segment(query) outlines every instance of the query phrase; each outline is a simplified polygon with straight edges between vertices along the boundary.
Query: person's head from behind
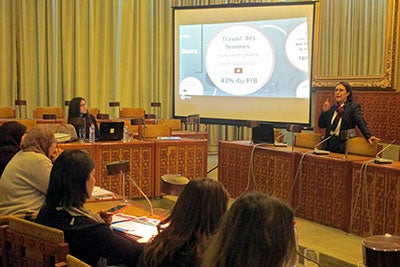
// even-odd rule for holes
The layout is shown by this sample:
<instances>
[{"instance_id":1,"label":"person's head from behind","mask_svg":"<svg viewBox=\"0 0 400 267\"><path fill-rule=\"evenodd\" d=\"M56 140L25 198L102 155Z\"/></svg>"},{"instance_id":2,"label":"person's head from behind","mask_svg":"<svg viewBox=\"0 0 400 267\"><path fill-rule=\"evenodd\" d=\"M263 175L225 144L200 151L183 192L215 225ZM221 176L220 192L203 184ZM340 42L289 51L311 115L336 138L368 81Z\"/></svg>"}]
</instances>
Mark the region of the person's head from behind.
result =
<instances>
[{"instance_id":1,"label":"person's head from behind","mask_svg":"<svg viewBox=\"0 0 400 267\"><path fill-rule=\"evenodd\" d=\"M199 178L189 181L189 182L182 191L168 219L170 223L178 231L187 227L193 228L193 230L201 233L205 233L209 234L213 232L221 217L226 210L229 197L227 191L222 184L215 180L210 178Z\"/></svg>"},{"instance_id":2,"label":"person's head from behind","mask_svg":"<svg viewBox=\"0 0 400 267\"><path fill-rule=\"evenodd\" d=\"M10 145L19 147L23 140L26 134L26 130L27 130L26 126L16 121L7 121L9 122L4 122L0 127L0 145Z\"/></svg>"},{"instance_id":3,"label":"person's head from behind","mask_svg":"<svg viewBox=\"0 0 400 267\"><path fill-rule=\"evenodd\" d=\"M80 150L64 150L61 154L55 161L51 171L49 185L46 197L46 205L52 207L60 206L81 208L87 199L91 197L95 182L95 172L93 160L87 152Z\"/></svg>"},{"instance_id":4,"label":"person's head from behind","mask_svg":"<svg viewBox=\"0 0 400 267\"><path fill-rule=\"evenodd\" d=\"M276 267L293 266L296 252L295 243L294 229L293 225L294 217L292 210L282 201L274 197L258 192L251 192L240 196L226 213L223 218L217 233L212 239L212 242L205 254L202 264L202 266L249 266L256 267L261 266Z\"/></svg>"},{"instance_id":5,"label":"person's head from behind","mask_svg":"<svg viewBox=\"0 0 400 267\"><path fill-rule=\"evenodd\" d=\"M222 184L215 180L210 178L197 178L190 181L182 191L171 213L160 225L163 230L147 245L144 255L144 261L147 266L158 266L166 259L171 257L183 247L190 243L192 247L190 247L191 252L200 255L204 251L206 242L208 238L215 230L224 212L226 211L229 198L228 192Z\"/></svg>"},{"instance_id":6,"label":"person's head from behind","mask_svg":"<svg viewBox=\"0 0 400 267\"><path fill-rule=\"evenodd\" d=\"M38 125L30 130L30 131L25 137L21 145L21 150L27 152L29 151L39 153L45 155L50 159L56 148L57 144L54 136L54 132L47 127Z\"/></svg>"},{"instance_id":7,"label":"person's head from behind","mask_svg":"<svg viewBox=\"0 0 400 267\"><path fill-rule=\"evenodd\" d=\"M69 105L68 114L68 118L70 121L70 118L77 118L81 117L81 114L86 114L87 112L86 100L84 98L80 97L75 97L70 101Z\"/></svg>"}]
</instances>

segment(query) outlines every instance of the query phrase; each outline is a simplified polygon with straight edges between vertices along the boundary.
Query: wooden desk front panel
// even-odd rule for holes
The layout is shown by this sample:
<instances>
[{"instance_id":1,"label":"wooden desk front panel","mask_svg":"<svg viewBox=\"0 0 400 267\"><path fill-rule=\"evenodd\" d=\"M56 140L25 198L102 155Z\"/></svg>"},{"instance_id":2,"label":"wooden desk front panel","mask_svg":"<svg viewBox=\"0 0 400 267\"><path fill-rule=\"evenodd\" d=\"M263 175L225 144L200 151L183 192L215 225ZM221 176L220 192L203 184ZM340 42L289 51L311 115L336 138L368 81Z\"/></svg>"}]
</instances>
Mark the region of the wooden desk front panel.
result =
<instances>
[{"instance_id":1,"label":"wooden desk front panel","mask_svg":"<svg viewBox=\"0 0 400 267\"><path fill-rule=\"evenodd\" d=\"M302 153L296 153L296 169L301 168L298 176L296 180L296 188L294 198L294 208L296 216L322 224L338 228L347 231L349 227L350 203L351 199L351 162L338 157L307 154L301 162Z\"/></svg>"},{"instance_id":2,"label":"wooden desk front panel","mask_svg":"<svg viewBox=\"0 0 400 267\"><path fill-rule=\"evenodd\" d=\"M353 198L351 208L353 212L350 224L350 232L361 236L380 235L387 233L396 235L400 235L400 162L393 162L393 164L383 165L379 165L372 163L368 164L365 172L360 176L362 162L354 162L352 172L352 192Z\"/></svg>"},{"instance_id":3,"label":"wooden desk front panel","mask_svg":"<svg viewBox=\"0 0 400 267\"><path fill-rule=\"evenodd\" d=\"M145 193L149 196L154 196L154 142L145 142L140 141L127 143L119 142L97 142L93 144L87 143L70 143L58 144L63 149L82 149L88 151L95 163L95 167L96 185L120 195L123 193L122 186L122 176L118 175L108 176L106 168L106 164L115 161L126 160L130 160L130 171L129 175L133 178ZM142 197L138 191L127 178L126 180L125 187L125 193L128 198L133 198Z\"/></svg>"},{"instance_id":4,"label":"wooden desk front panel","mask_svg":"<svg viewBox=\"0 0 400 267\"><path fill-rule=\"evenodd\" d=\"M247 183L249 175L249 161L251 153L252 146L248 140L247 142L241 141L219 141L218 152L218 180L225 186L229 193L232 198L236 198L242 193L246 190ZM253 185L251 183L249 188L253 189Z\"/></svg>"},{"instance_id":5,"label":"wooden desk front panel","mask_svg":"<svg viewBox=\"0 0 400 267\"><path fill-rule=\"evenodd\" d=\"M254 146L247 141L219 141L218 176L218 180L222 182L230 194L234 199L246 190L249 183L249 190L258 190L268 194L273 195L282 199L292 205L292 196L289 192L292 185L294 158L294 154L287 148L280 148L274 149L273 147L259 146L254 150L253 161L254 178L255 185L252 176L249 176L249 167L251 154Z\"/></svg>"},{"instance_id":6,"label":"wooden desk front panel","mask_svg":"<svg viewBox=\"0 0 400 267\"><path fill-rule=\"evenodd\" d=\"M155 153L156 157L155 164L155 196L161 196L160 187L160 180L162 175L167 174L179 174L189 179L207 176L207 139L183 139L181 140L165 140L155 141Z\"/></svg>"},{"instance_id":7,"label":"wooden desk front panel","mask_svg":"<svg viewBox=\"0 0 400 267\"><path fill-rule=\"evenodd\" d=\"M126 142L128 143L118 142L118 146L114 143L97 143L98 153L98 159L100 166L100 173L101 181L99 186L122 196L123 190L122 175L108 175L106 167L106 164L114 161L129 160L130 164L130 177L135 180L139 187L149 196L154 196L154 143L138 141L139 142ZM130 198L137 198L142 196L130 180L126 178L125 189L126 196Z\"/></svg>"},{"instance_id":8,"label":"wooden desk front panel","mask_svg":"<svg viewBox=\"0 0 400 267\"><path fill-rule=\"evenodd\" d=\"M284 148L264 147L260 146L255 149L253 166L256 183L254 188L260 191L277 197L292 205L293 203L293 194L290 192L293 184L294 170L294 152L293 154L289 148Z\"/></svg>"}]
</instances>

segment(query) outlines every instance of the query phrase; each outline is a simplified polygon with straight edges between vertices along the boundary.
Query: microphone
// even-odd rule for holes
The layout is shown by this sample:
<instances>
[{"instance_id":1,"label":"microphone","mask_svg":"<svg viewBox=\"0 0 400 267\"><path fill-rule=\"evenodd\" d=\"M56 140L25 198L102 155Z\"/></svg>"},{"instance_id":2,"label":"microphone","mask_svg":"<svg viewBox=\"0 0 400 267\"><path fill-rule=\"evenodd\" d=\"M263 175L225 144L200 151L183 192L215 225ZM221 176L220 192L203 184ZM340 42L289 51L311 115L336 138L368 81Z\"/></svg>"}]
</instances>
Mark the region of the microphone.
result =
<instances>
[{"instance_id":1,"label":"microphone","mask_svg":"<svg viewBox=\"0 0 400 267\"><path fill-rule=\"evenodd\" d=\"M150 208L150 215L152 216L154 215L154 211L153 206L151 202L147 196L137 184L133 178L128 174L126 174L126 176L137 189L143 196L146 200Z\"/></svg>"},{"instance_id":2,"label":"microphone","mask_svg":"<svg viewBox=\"0 0 400 267\"><path fill-rule=\"evenodd\" d=\"M285 135L285 132L281 134L276 138L275 137L274 146L279 147L287 147L287 143L285 142L280 142L278 141L281 137Z\"/></svg>"},{"instance_id":3,"label":"microphone","mask_svg":"<svg viewBox=\"0 0 400 267\"><path fill-rule=\"evenodd\" d=\"M320 155L329 155L330 153L330 151L326 150L322 150L318 149L318 146L324 143L329 140L332 136L331 134L330 136L324 139L320 142L315 145L314 149L313 154Z\"/></svg>"},{"instance_id":4,"label":"microphone","mask_svg":"<svg viewBox=\"0 0 400 267\"><path fill-rule=\"evenodd\" d=\"M392 145L396 143L396 140L393 140L391 143L381 150L377 152L375 156L374 163L381 164L390 164L394 161L393 160L387 159L385 159L379 156L380 154L388 148L392 146Z\"/></svg>"}]
</instances>

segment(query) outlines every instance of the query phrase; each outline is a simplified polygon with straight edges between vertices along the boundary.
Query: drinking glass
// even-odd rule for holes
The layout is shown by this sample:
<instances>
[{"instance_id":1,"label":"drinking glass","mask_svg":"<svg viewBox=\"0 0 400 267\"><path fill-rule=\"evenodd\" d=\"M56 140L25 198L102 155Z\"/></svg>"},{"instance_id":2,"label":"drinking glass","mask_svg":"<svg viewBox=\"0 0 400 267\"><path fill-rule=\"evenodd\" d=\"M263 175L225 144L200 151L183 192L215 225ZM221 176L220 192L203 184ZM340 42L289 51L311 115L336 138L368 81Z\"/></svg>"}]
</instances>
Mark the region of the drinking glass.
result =
<instances>
[{"instance_id":1,"label":"drinking glass","mask_svg":"<svg viewBox=\"0 0 400 267\"><path fill-rule=\"evenodd\" d=\"M80 141L82 143L84 142L86 135L85 128L80 128L78 131L79 142Z\"/></svg>"},{"instance_id":2,"label":"drinking glass","mask_svg":"<svg viewBox=\"0 0 400 267\"><path fill-rule=\"evenodd\" d=\"M319 253L317 250L313 249L306 248L305 250L304 248L304 255L305 257L304 262L304 266L307 267L318 267L318 264L317 264L313 262L314 261L318 263L319 263ZM312 260L308 260L307 258L311 259Z\"/></svg>"}]
</instances>

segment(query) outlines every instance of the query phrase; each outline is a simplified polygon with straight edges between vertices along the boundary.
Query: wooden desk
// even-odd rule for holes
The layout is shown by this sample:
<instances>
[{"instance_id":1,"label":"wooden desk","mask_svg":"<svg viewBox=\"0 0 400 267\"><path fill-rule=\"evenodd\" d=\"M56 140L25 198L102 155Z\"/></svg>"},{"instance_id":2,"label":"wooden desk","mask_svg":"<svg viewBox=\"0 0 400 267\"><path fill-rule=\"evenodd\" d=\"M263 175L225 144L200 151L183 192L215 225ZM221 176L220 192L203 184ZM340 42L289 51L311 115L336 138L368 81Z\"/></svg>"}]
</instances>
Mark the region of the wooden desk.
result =
<instances>
[{"instance_id":1,"label":"wooden desk","mask_svg":"<svg viewBox=\"0 0 400 267\"><path fill-rule=\"evenodd\" d=\"M135 180L140 188L150 197L160 195L159 185L162 174L180 174L190 179L198 177L205 177L207 174L207 139L183 139L181 140L158 140L123 142L108 142L82 143L78 142L59 144L62 149L82 149L88 151L95 163L96 185L120 195L122 195L122 175L116 175L108 176L106 168L106 164L114 161L126 160L130 160L130 171L129 175ZM127 198L135 198L142 197L135 186L126 179L125 191Z\"/></svg>"},{"instance_id":2,"label":"wooden desk","mask_svg":"<svg viewBox=\"0 0 400 267\"><path fill-rule=\"evenodd\" d=\"M296 216L312 221L337 228L347 231L349 230L350 209L351 197L351 176L352 160L358 160L364 158L362 156L348 155L347 159L343 158L343 154L332 153L329 155L316 155L311 153L310 149L306 152L301 152L296 147L296 153L295 166L296 172L299 168L299 173L295 185L293 206L296 212Z\"/></svg>"},{"instance_id":3,"label":"wooden desk","mask_svg":"<svg viewBox=\"0 0 400 267\"><path fill-rule=\"evenodd\" d=\"M144 206L138 203L131 201L128 202L132 205L124 209L123 213L139 217L144 216L151 218L162 220L163 219L168 215L158 210L154 210L154 212L153 216L150 215L150 211L149 207ZM104 211L116 206L122 203L121 201L103 201L98 202L93 202L87 203L83 206L87 209L95 213L97 213L100 211Z\"/></svg>"},{"instance_id":4,"label":"wooden desk","mask_svg":"<svg viewBox=\"0 0 400 267\"><path fill-rule=\"evenodd\" d=\"M257 189L265 193L277 196L281 198L292 205L292 197L289 193L294 175L294 155L289 148L285 148L275 149L271 146L258 146L254 152L254 180L249 175L249 162L253 145L248 141L219 141L218 167L218 178L228 190L231 197L235 198L245 191L248 183L251 190Z\"/></svg>"},{"instance_id":5,"label":"wooden desk","mask_svg":"<svg viewBox=\"0 0 400 267\"><path fill-rule=\"evenodd\" d=\"M400 235L400 162L393 162L393 164L381 165L372 163L368 165L366 174L368 186L360 189L360 171L362 163L372 158L349 154L345 160L343 154L317 155L311 154L312 150L296 147L292 153L291 147L282 148L270 146L258 146L254 151L253 159L254 165L254 178L256 182L256 187L251 176L249 189L257 189L263 192L277 196L292 204L296 216L322 224L363 236L370 236L369 228L372 224L373 235L388 233ZM249 173L249 162L253 145L248 141L219 141L219 167L218 172L219 180L225 185L232 197L236 197L246 189ZM369 201L369 206L365 205L367 197ZM369 220L369 212L371 216L371 224ZM293 192L290 191L293 185Z\"/></svg>"},{"instance_id":6,"label":"wooden desk","mask_svg":"<svg viewBox=\"0 0 400 267\"><path fill-rule=\"evenodd\" d=\"M352 174L352 193L353 197L351 205L352 214L350 224L350 232L354 234L363 236L378 235L389 233L395 235L400 235L400 162L396 161L391 164L381 164L369 163L366 168L366 172L361 173L361 167L364 161L358 161L353 163Z\"/></svg>"}]
</instances>

